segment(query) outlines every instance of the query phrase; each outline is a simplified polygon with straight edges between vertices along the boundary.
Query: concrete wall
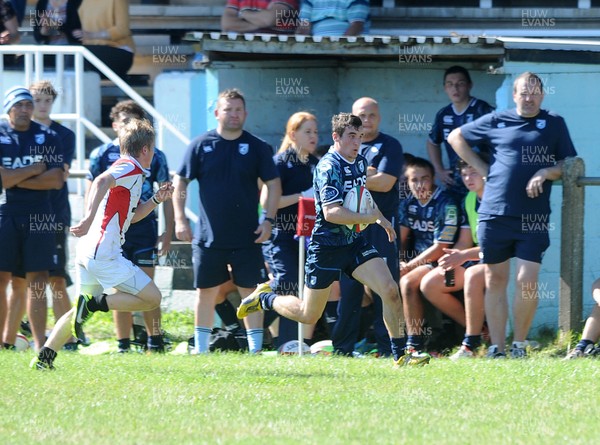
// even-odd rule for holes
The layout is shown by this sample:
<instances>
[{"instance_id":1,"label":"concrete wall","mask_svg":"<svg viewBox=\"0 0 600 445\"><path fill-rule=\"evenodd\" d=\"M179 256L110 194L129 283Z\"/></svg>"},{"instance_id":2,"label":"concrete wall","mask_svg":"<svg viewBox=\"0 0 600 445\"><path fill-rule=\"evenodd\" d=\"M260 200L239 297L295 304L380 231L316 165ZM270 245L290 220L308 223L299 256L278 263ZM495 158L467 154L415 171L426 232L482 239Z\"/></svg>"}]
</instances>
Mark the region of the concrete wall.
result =
<instances>
[{"instance_id":1,"label":"concrete wall","mask_svg":"<svg viewBox=\"0 0 600 445\"><path fill-rule=\"evenodd\" d=\"M281 62L214 62L205 77L199 76L194 80L202 83L206 101L200 104L199 115L192 117L192 121L201 123L200 128L194 125L194 135L216 125L213 115L215 102L218 92L226 88L238 87L245 93L249 115L245 128L263 138L276 148L280 143L288 117L297 110L312 111L319 119L320 144L331 144L330 117L341 111L350 111L353 101L362 96L371 96L379 101L382 115L381 129L399 139L406 151L419 156L427 157L425 143L436 112L449 102L442 85L443 71L452 64L430 60L426 63L368 62L300 61ZM546 97L543 107L557 111L566 119L575 145L587 164L587 175L592 177L599 167L600 157L593 156L594 144L598 138L596 115L592 109L600 100L600 91L596 87L600 78L600 68L590 65L533 64L505 62L503 74L487 74L487 64L460 63L470 70L474 84L472 94L502 109L513 107L512 96L512 84L514 77L524 71L530 70L540 74L546 85ZM540 305L533 326L534 331L543 327L557 328L558 316L558 290L560 243L560 211L562 187L555 185L552 196L552 220L551 245L544 260L540 277ZM596 245L600 233L593 221L598 219L597 211L600 194L592 187L587 194L586 246ZM588 248L585 255L584 289L589 289L599 265L592 248ZM176 103L180 110L188 109L198 99L184 94L178 96ZM584 315L588 314L592 306L591 295L585 294ZM161 112L160 89L156 89L155 98L158 107ZM173 103L173 92L169 91L167 100Z\"/></svg>"}]
</instances>

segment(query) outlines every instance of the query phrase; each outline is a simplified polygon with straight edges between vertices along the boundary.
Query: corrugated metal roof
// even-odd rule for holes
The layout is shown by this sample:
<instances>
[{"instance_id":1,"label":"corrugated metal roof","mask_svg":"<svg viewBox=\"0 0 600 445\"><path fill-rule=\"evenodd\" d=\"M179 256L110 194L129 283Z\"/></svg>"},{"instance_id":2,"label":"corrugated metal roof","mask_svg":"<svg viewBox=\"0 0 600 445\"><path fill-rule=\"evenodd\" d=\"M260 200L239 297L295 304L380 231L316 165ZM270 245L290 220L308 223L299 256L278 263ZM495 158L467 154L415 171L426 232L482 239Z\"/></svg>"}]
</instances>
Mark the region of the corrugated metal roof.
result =
<instances>
[{"instance_id":1,"label":"corrugated metal roof","mask_svg":"<svg viewBox=\"0 0 600 445\"><path fill-rule=\"evenodd\" d=\"M427 50L423 54L434 55L449 55L494 56L503 55L503 44L494 37L469 35L427 36L400 36L378 35L350 36L318 36L245 33L193 32L186 34L185 39L198 42L204 52L216 52L246 54L273 54L288 55L293 54L316 55L353 56L397 56L402 53L403 49L419 45Z\"/></svg>"}]
</instances>

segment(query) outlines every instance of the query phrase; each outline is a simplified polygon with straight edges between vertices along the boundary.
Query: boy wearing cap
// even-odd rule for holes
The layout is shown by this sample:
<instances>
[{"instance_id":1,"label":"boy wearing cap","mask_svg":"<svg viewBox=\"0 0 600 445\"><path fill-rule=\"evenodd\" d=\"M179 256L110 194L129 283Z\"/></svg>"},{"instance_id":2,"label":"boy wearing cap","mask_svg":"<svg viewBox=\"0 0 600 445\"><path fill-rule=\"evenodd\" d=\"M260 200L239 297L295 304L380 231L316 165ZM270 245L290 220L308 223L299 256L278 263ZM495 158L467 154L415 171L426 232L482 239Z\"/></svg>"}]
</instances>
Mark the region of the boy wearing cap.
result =
<instances>
[{"instance_id":1,"label":"boy wearing cap","mask_svg":"<svg viewBox=\"0 0 600 445\"><path fill-rule=\"evenodd\" d=\"M63 168L63 148L60 140L55 132L33 121L33 97L25 87L13 87L5 94L3 108L8 117L8 121L0 123L0 165L6 170L17 170L38 163L44 164L46 169L41 173L23 180L6 189L0 200L0 243L5 251L12 254L0 256L0 301L6 302L6 289L13 272L24 271L28 287L28 299L27 310L36 348L40 349L45 340L45 333L47 310L45 290L48 279L48 270L55 268L56 260L54 238L48 235L48 227L54 216L49 199L49 190L62 188L64 183Z\"/></svg>"}]
</instances>

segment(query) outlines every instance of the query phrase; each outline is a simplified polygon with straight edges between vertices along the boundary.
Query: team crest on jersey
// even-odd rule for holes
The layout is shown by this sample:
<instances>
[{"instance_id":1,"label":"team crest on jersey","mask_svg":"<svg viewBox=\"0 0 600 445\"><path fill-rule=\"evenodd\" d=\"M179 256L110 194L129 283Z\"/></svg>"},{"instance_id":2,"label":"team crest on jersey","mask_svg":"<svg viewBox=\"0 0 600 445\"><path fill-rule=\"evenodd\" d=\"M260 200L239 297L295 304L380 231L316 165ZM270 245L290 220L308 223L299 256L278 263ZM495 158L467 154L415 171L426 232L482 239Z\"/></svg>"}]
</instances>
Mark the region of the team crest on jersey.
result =
<instances>
[{"instance_id":1,"label":"team crest on jersey","mask_svg":"<svg viewBox=\"0 0 600 445\"><path fill-rule=\"evenodd\" d=\"M311 276L310 279L310 283L312 286L316 285L317 277L315 276Z\"/></svg>"},{"instance_id":2,"label":"team crest on jersey","mask_svg":"<svg viewBox=\"0 0 600 445\"><path fill-rule=\"evenodd\" d=\"M334 200L338 197L340 191L336 188L331 186L326 186L321 192L321 198L323 202L330 202Z\"/></svg>"},{"instance_id":3,"label":"team crest on jersey","mask_svg":"<svg viewBox=\"0 0 600 445\"><path fill-rule=\"evenodd\" d=\"M467 114L466 117L466 121L468 122L472 122L474 119L474 115L472 114Z\"/></svg>"},{"instance_id":4,"label":"team crest on jersey","mask_svg":"<svg viewBox=\"0 0 600 445\"><path fill-rule=\"evenodd\" d=\"M358 163L358 169L360 173L364 173L365 169L365 166L363 161L362 161Z\"/></svg>"},{"instance_id":5,"label":"team crest on jersey","mask_svg":"<svg viewBox=\"0 0 600 445\"><path fill-rule=\"evenodd\" d=\"M444 125L445 124L452 125L454 121L453 118L453 116L449 115L445 115L443 118Z\"/></svg>"},{"instance_id":6,"label":"team crest on jersey","mask_svg":"<svg viewBox=\"0 0 600 445\"><path fill-rule=\"evenodd\" d=\"M35 134L35 140L36 144L43 144L45 141L45 135L42 133L38 134Z\"/></svg>"},{"instance_id":7,"label":"team crest on jersey","mask_svg":"<svg viewBox=\"0 0 600 445\"><path fill-rule=\"evenodd\" d=\"M208 153L213 151L213 147L210 145L204 145L202 148L204 153Z\"/></svg>"},{"instance_id":8,"label":"team crest on jersey","mask_svg":"<svg viewBox=\"0 0 600 445\"><path fill-rule=\"evenodd\" d=\"M536 127L539 129L544 129L546 126L546 120L544 119L537 119L536 122Z\"/></svg>"},{"instance_id":9,"label":"team crest on jersey","mask_svg":"<svg viewBox=\"0 0 600 445\"><path fill-rule=\"evenodd\" d=\"M240 143L239 146L239 152L241 155L245 155L248 153L249 149L249 144L245 143Z\"/></svg>"}]
</instances>

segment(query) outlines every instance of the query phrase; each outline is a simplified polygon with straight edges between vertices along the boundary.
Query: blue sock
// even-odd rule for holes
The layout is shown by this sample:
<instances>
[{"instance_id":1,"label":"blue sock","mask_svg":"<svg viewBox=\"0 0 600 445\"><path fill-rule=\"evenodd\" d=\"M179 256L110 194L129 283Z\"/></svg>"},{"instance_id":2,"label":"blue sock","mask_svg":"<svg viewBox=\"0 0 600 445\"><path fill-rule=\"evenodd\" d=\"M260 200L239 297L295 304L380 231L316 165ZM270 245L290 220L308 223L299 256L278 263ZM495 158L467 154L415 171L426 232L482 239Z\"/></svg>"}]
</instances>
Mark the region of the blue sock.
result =
<instances>
[{"instance_id":1,"label":"blue sock","mask_svg":"<svg viewBox=\"0 0 600 445\"><path fill-rule=\"evenodd\" d=\"M249 351L252 355L262 350L263 336L264 330L256 328L258 329L247 329L246 334L247 332L247 338Z\"/></svg>"},{"instance_id":2,"label":"blue sock","mask_svg":"<svg viewBox=\"0 0 600 445\"><path fill-rule=\"evenodd\" d=\"M466 346L472 351L473 351L478 348L481 344L481 335L465 335L462 344Z\"/></svg>"},{"instance_id":3,"label":"blue sock","mask_svg":"<svg viewBox=\"0 0 600 445\"><path fill-rule=\"evenodd\" d=\"M406 344L406 348L411 347L418 351L422 350L423 342L423 336L421 335L408 335L407 337Z\"/></svg>"},{"instance_id":4,"label":"blue sock","mask_svg":"<svg viewBox=\"0 0 600 445\"><path fill-rule=\"evenodd\" d=\"M585 349L589 344L593 345L594 343L593 341L584 339L581 339L576 346L575 349L582 350L580 351L585 351Z\"/></svg>"},{"instance_id":5,"label":"blue sock","mask_svg":"<svg viewBox=\"0 0 600 445\"><path fill-rule=\"evenodd\" d=\"M391 349L394 360L396 361L404 354L404 350L406 346L406 339L405 337L402 337L398 338L391 338Z\"/></svg>"},{"instance_id":6,"label":"blue sock","mask_svg":"<svg viewBox=\"0 0 600 445\"><path fill-rule=\"evenodd\" d=\"M194 332L195 350L196 354L203 354L209 352L209 347L210 337L212 330L206 327L195 326Z\"/></svg>"},{"instance_id":7,"label":"blue sock","mask_svg":"<svg viewBox=\"0 0 600 445\"><path fill-rule=\"evenodd\" d=\"M259 298L261 306L263 310L272 310L273 308L273 303L274 299L278 296L276 293L272 292L267 292L259 294Z\"/></svg>"}]
</instances>

